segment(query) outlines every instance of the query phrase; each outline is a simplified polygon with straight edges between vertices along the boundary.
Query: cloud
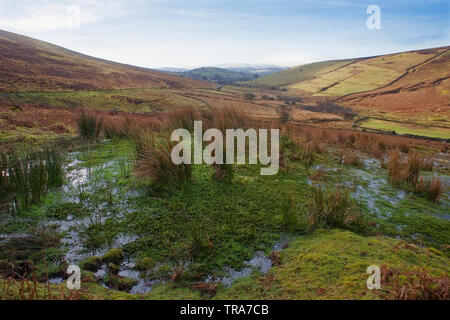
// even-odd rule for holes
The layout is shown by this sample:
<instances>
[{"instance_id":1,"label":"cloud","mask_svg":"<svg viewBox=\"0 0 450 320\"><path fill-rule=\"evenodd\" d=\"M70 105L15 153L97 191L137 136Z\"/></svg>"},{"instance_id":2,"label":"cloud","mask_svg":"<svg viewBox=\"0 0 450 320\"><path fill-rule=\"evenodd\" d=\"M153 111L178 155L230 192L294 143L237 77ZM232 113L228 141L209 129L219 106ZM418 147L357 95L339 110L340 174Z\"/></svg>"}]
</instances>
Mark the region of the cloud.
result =
<instances>
[{"instance_id":1,"label":"cloud","mask_svg":"<svg viewBox=\"0 0 450 320\"><path fill-rule=\"evenodd\" d=\"M121 17L127 13L123 10L122 1L116 1L108 0L104 1L94 0L81 0L76 1L64 0L58 2L47 0L20 1L10 0L2 0L0 10L0 28L16 30L20 32L36 32L69 28L78 28L85 24L93 24L108 19L112 19Z\"/></svg>"}]
</instances>

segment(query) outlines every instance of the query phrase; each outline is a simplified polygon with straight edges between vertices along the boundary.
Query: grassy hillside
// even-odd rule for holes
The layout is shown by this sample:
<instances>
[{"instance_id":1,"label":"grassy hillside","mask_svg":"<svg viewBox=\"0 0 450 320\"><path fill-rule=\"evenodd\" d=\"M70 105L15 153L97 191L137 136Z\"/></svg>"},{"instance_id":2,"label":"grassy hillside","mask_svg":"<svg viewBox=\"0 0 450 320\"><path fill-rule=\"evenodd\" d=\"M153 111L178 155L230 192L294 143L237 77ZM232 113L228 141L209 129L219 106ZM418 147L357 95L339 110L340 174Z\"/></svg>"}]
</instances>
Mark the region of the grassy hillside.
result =
<instances>
[{"instance_id":1,"label":"grassy hillside","mask_svg":"<svg viewBox=\"0 0 450 320\"><path fill-rule=\"evenodd\" d=\"M417 124L431 126L436 125L448 127L450 114L449 102L450 96L450 79L448 71L450 67L450 47L440 47L351 60L328 61L304 65L289 69L267 77L263 77L247 83L254 87L263 88L283 89L288 96L300 97L312 104L325 101L331 101L352 107L361 116L371 116L384 117L391 120L411 122Z\"/></svg>"},{"instance_id":2,"label":"grassy hillside","mask_svg":"<svg viewBox=\"0 0 450 320\"><path fill-rule=\"evenodd\" d=\"M184 79L169 74L147 69L112 62L88 56L75 52L41 41L5 31L0 31L0 90L7 91L34 91L57 90L88 90L147 87L160 88L176 88L209 87L206 83L188 79Z\"/></svg>"},{"instance_id":3,"label":"grassy hillside","mask_svg":"<svg viewBox=\"0 0 450 320\"><path fill-rule=\"evenodd\" d=\"M275 74L257 79L250 82L251 85L262 86L284 86L292 84L298 82L307 80L312 79L319 75L326 73L331 72L355 60L348 60L342 60L328 61L308 64L299 66L282 71Z\"/></svg>"},{"instance_id":4,"label":"grassy hillside","mask_svg":"<svg viewBox=\"0 0 450 320\"><path fill-rule=\"evenodd\" d=\"M357 93L342 97L339 101L350 106L356 107L368 114L378 113L382 113L386 116L400 120L412 121L438 125L449 126L450 112L450 76L449 72L450 68L450 52L448 47L439 49L420 51L417 54L423 55L424 62L407 70L400 79L383 88L367 92Z\"/></svg>"}]
</instances>

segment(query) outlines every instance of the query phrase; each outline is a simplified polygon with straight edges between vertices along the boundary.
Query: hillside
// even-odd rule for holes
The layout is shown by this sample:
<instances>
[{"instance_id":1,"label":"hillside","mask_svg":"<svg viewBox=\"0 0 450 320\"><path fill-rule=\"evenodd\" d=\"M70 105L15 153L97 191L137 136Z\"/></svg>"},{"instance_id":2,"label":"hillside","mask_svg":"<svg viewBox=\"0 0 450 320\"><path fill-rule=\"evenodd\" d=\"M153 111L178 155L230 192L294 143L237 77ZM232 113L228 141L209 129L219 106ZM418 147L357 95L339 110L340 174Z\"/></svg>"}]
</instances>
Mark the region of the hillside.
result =
<instances>
[{"instance_id":1,"label":"hillside","mask_svg":"<svg viewBox=\"0 0 450 320\"><path fill-rule=\"evenodd\" d=\"M9 91L81 90L96 90L145 87L158 88L178 88L209 87L209 84L189 79L185 79L172 75L148 69L121 64L92 57L62 48L39 40L0 30L0 90Z\"/></svg>"},{"instance_id":2,"label":"hillside","mask_svg":"<svg viewBox=\"0 0 450 320\"><path fill-rule=\"evenodd\" d=\"M295 67L279 72L269 76L263 77L252 81L248 83L256 86L286 86L297 82L309 80L314 78L319 75L331 72L339 68L355 61L356 60L334 60L332 61L327 61L308 64Z\"/></svg>"},{"instance_id":3,"label":"hillside","mask_svg":"<svg viewBox=\"0 0 450 320\"><path fill-rule=\"evenodd\" d=\"M246 83L252 87L278 89L285 91L291 96L298 96L309 102L330 101L352 107L361 115L380 116L401 121L410 121L429 125L436 124L443 126L449 126L450 110L449 105L450 97L450 47L428 49L412 51L365 58L321 62L298 66L267 77L254 80Z\"/></svg>"},{"instance_id":4,"label":"hillside","mask_svg":"<svg viewBox=\"0 0 450 320\"><path fill-rule=\"evenodd\" d=\"M194 69L187 71L183 72L179 72L173 73L182 77L184 77L199 80L214 82L218 84L230 84L243 81L248 81L258 76L252 73L240 72L220 68L212 67L203 67L201 68Z\"/></svg>"}]
</instances>

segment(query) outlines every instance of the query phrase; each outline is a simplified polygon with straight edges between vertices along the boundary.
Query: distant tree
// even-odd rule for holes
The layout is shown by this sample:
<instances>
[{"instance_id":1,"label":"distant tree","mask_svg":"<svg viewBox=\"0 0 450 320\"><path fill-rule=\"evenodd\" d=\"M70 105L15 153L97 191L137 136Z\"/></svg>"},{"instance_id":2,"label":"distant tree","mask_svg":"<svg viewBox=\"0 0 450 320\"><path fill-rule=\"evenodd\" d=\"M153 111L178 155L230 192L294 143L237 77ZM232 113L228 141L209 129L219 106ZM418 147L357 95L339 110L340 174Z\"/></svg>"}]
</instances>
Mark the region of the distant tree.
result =
<instances>
[{"instance_id":1,"label":"distant tree","mask_svg":"<svg viewBox=\"0 0 450 320\"><path fill-rule=\"evenodd\" d=\"M246 93L245 96L246 99L249 100L253 100L257 97L253 94L251 93Z\"/></svg>"}]
</instances>

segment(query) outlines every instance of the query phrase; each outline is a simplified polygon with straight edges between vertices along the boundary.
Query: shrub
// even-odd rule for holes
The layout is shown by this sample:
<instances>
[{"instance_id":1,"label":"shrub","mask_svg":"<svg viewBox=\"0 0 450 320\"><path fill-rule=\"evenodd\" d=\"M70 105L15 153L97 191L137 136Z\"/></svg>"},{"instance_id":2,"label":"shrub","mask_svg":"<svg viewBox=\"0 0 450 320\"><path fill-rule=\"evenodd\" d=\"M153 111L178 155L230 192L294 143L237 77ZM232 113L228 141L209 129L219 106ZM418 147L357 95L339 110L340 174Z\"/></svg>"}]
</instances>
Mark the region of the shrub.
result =
<instances>
[{"instance_id":1,"label":"shrub","mask_svg":"<svg viewBox=\"0 0 450 320\"><path fill-rule=\"evenodd\" d=\"M95 256L91 256L82 261L80 264L81 269L93 272L97 272L101 265L102 261L103 260L99 257Z\"/></svg>"},{"instance_id":2,"label":"shrub","mask_svg":"<svg viewBox=\"0 0 450 320\"><path fill-rule=\"evenodd\" d=\"M251 93L247 93L244 95L245 99L249 100L253 100L257 97L253 94Z\"/></svg>"},{"instance_id":3,"label":"shrub","mask_svg":"<svg viewBox=\"0 0 450 320\"><path fill-rule=\"evenodd\" d=\"M101 260L105 263L112 263L119 264L124 258L123 253L121 249L112 249L110 250L102 256Z\"/></svg>"},{"instance_id":4,"label":"shrub","mask_svg":"<svg viewBox=\"0 0 450 320\"><path fill-rule=\"evenodd\" d=\"M105 278L104 280L107 285L111 288L121 291L125 291L128 292L137 284L137 280L130 278L122 277L118 275L110 274L108 274Z\"/></svg>"},{"instance_id":5,"label":"shrub","mask_svg":"<svg viewBox=\"0 0 450 320\"><path fill-rule=\"evenodd\" d=\"M91 113L81 110L76 120L79 132L80 137L86 140L94 140L98 139L101 134L103 129L104 123L103 117L99 116L95 113Z\"/></svg>"}]
</instances>

